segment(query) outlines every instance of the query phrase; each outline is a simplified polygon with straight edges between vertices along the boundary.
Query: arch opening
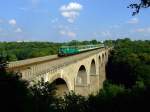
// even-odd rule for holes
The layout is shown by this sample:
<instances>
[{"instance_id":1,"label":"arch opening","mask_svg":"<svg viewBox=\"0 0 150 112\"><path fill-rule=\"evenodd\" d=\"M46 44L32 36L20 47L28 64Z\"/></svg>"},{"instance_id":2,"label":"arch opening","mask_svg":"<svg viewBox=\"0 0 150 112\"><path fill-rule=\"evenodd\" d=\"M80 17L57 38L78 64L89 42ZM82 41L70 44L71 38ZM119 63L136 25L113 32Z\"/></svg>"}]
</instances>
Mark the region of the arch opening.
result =
<instances>
[{"instance_id":1,"label":"arch opening","mask_svg":"<svg viewBox=\"0 0 150 112\"><path fill-rule=\"evenodd\" d=\"M99 73L100 75L101 65L101 57L99 55Z\"/></svg>"},{"instance_id":2,"label":"arch opening","mask_svg":"<svg viewBox=\"0 0 150 112\"><path fill-rule=\"evenodd\" d=\"M107 53L105 51L105 56L107 56Z\"/></svg>"},{"instance_id":3,"label":"arch opening","mask_svg":"<svg viewBox=\"0 0 150 112\"><path fill-rule=\"evenodd\" d=\"M96 65L94 59L93 59L91 63L90 71L90 75L96 75Z\"/></svg>"},{"instance_id":4,"label":"arch opening","mask_svg":"<svg viewBox=\"0 0 150 112\"><path fill-rule=\"evenodd\" d=\"M64 94L69 92L69 89L67 85L66 81L61 78L57 78L57 79L53 81L54 86L55 84L56 90L56 95L59 96L63 96Z\"/></svg>"},{"instance_id":5,"label":"arch opening","mask_svg":"<svg viewBox=\"0 0 150 112\"><path fill-rule=\"evenodd\" d=\"M102 57L102 67L104 65L105 61L105 56L103 52Z\"/></svg>"},{"instance_id":6,"label":"arch opening","mask_svg":"<svg viewBox=\"0 0 150 112\"><path fill-rule=\"evenodd\" d=\"M79 69L76 80L76 84L79 85L86 85L87 83L87 75L86 68L82 65Z\"/></svg>"},{"instance_id":7,"label":"arch opening","mask_svg":"<svg viewBox=\"0 0 150 112\"><path fill-rule=\"evenodd\" d=\"M101 56L99 56L99 66L101 66Z\"/></svg>"}]
</instances>

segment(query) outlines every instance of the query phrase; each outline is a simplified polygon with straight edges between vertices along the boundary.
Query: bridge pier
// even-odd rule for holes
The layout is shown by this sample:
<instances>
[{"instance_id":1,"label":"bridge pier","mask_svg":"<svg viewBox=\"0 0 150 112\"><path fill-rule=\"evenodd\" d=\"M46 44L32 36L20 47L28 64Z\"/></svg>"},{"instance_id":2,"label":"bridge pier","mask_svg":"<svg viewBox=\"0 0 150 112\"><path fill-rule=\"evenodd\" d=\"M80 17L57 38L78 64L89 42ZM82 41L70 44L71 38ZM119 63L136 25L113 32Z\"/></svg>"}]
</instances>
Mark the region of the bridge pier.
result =
<instances>
[{"instance_id":1,"label":"bridge pier","mask_svg":"<svg viewBox=\"0 0 150 112\"><path fill-rule=\"evenodd\" d=\"M90 89L90 85L75 85L75 90L73 91L77 94L83 95L84 96L88 96L90 94L89 87Z\"/></svg>"},{"instance_id":2,"label":"bridge pier","mask_svg":"<svg viewBox=\"0 0 150 112\"><path fill-rule=\"evenodd\" d=\"M99 89L103 88L103 83L106 79L106 77L105 66L103 66L100 68L99 81Z\"/></svg>"},{"instance_id":3,"label":"bridge pier","mask_svg":"<svg viewBox=\"0 0 150 112\"><path fill-rule=\"evenodd\" d=\"M95 74L97 75L90 75L90 93L95 94L96 94L96 93L99 89L100 85L98 84L100 84L99 79L99 75Z\"/></svg>"}]
</instances>

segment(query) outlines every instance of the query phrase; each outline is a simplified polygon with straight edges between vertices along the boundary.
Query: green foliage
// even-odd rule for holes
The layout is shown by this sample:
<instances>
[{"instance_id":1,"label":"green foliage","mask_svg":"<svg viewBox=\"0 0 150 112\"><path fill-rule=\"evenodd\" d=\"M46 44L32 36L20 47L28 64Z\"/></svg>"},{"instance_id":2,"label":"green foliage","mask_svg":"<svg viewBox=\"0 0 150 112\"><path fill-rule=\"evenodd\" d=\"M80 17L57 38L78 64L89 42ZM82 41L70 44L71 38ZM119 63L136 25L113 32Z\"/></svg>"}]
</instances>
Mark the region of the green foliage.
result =
<instances>
[{"instance_id":1,"label":"green foliage","mask_svg":"<svg viewBox=\"0 0 150 112\"><path fill-rule=\"evenodd\" d=\"M28 94L29 92L27 88L28 84L28 82L23 80L21 80L21 78L18 73L10 73L6 72L7 64L5 59L4 58L0 58L0 92L1 90L0 94L0 98L1 108L0 108L1 110L5 110L6 112L10 110L12 111L19 112L25 112L27 108L24 106L27 105L28 98Z\"/></svg>"},{"instance_id":2,"label":"green foliage","mask_svg":"<svg viewBox=\"0 0 150 112\"><path fill-rule=\"evenodd\" d=\"M43 79L34 84L29 86L28 82L21 79L18 73L7 73L7 59L15 59L15 56L8 56L4 59L2 56L7 52L11 55L11 51L14 53L12 46L16 47L16 43L5 43L1 43L0 46L3 45L0 48L6 51L1 53L0 62L0 94L1 110L9 111L9 110L17 112L96 112L100 111L105 112L121 112L150 111L149 106L150 94L150 41L132 41L128 38L124 39L119 39L115 41L105 42L114 46L114 49L111 54L107 68L107 76L108 80L104 82L104 87L96 95L92 95L85 97L78 95L73 92L68 93L63 97L59 97L55 96L55 86L44 81ZM22 42L23 46L18 44L16 50L16 57L23 60L23 57L31 57L29 56L35 57L41 55L45 55L50 51L45 49L45 52L40 51L38 47L37 48L38 43L30 43L31 49L21 50L20 48L24 46L28 47L27 43L23 43ZM42 50L49 46L49 43L44 43L46 44L40 46ZM89 43L88 41L84 41L85 44ZM24 52L25 53L19 54L20 52ZM33 48L35 52L32 52ZM5 50L4 48L4 44L5 44ZM31 53L26 51L31 51Z\"/></svg>"},{"instance_id":3,"label":"green foliage","mask_svg":"<svg viewBox=\"0 0 150 112\"><path fill-rule=\"evenodd\" d=\"M125 87L132 88L133 85L136 84L136 81L142 81L146 86L150 80L150 70L149 72L150 64L150 41L130 41L132 40L125 38L127 39L119 39L114 42L114 49L111 54L107 68L107 76L109 80L112 80L112 82L118 84L125 85Z\"/></svg>"},{"instance_id":4,"label":"green foliage","mask_svg":"<svg viewBox=\"0 0 150 112\"><path fill-rule=\"evenodd\" d=\"M32 112L51 112L53 110L53 106L52 106L55 100L55 96L54 98L55 93L55 89L54 85L47 83L49 82L44 82L43 78L41 81L39 81L33 85L28 89L30 89L31 99L31 104L29 104L33 106L31 106Z\"/></svg>"},{"instance_id":5,"label":"green foliage","mask_svg":"<svg viewBox=\"0 0 150 112\"><path fill-rule=\"evenodd\" d=\"M74 92L70 92L64 96L64 112L86 112L87 110L87 105L86 102L87 104L86 98L80 95L76 95Z\"/></svg>"},{"instance_id":6,"label":"green foliage","mask_svg":"<svg viewBox=\"0 0 150 112\"><path fill-rule=\"evenodd\" d=\"M0 54L2 55L6 55L8 57L7 60L8 61L14 61L21 60L25 59L38 57L45 56L49 55L58 54L58 48L63 45L75 45L73 46L80 45L96 44L100 43L97 40L85 41L82 42L82 41L73 40L67 43L60 43L44 42L0 42Z\"/></svg>"},{"instance_id":7,"label":"green foliage","mask_svg":"<svg viewBox=\"0 0 150 112\"><path fill-rule=\"evenodd\" d=\"M138 14L141 8L146 8L150 7L150 0L140 0L140 3L134 3L129 5L128 8L131 8L135 10L132 15L134 16L134 15Z\"/></svg>"},{"instance_id":8,"label":"green foliage","mask_svg":"<svg viewBox=\"0 0 150 112\"><path fill-rule=\"evenodd\" d=\"M46 42L18 42L20 43L16 42L0 42L0 54L7 55L8 59L8 61L13 61L26 59L31 58L43 56L55 54L57 54L57 52L58 48L63 44L58 43Z\"/></svg>"},{"instance_id":9,"label":"green foliage","mask_svg":"<svg viewBox=\"0 0 150 112\"><path fill-rule=\"evenodd\" d=\"M106 81L104 84L104 86L102 90L100 90L99 95L104 98L105 97L106 98L110 98L111 96L111 98L116 96L120 93L122 93L126 90L125 89L123 86L119 85L120 86L112 84Z\"/></svg>"}]
</instances>

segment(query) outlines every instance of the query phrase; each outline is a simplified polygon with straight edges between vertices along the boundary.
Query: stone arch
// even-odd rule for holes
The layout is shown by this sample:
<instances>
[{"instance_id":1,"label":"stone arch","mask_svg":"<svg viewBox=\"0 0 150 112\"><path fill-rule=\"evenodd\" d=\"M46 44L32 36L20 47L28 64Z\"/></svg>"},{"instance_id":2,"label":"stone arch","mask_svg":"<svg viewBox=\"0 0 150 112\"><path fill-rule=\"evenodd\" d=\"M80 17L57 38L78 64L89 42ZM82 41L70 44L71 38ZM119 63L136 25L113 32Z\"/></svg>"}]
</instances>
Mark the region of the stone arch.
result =
<instances>
[{"instance_id":1,"label":"stone arch","mask_svg":"<svg viewBox=\"0 0 150 112\"><path fill-rule=\"evenodd\" d=\"M98 59L99 61L99 66L101 66L101 62L102 62L101 56L100 55Z\"/></svg>"},{"instance_id":2,"label":"stone arch","mask_svg":"<svg viewBox=\"0 0 150 112\"><path fill-rule=\"evenodd\" d=\"M105 51L105 56L106 58L107 54Z\"/></svg>"},{"instance_id":3,"label":"stone arch","mask_svg":"<svg viewBox=\"0 0 150 112\"><path fill-rule=\"evenodd\" d=\"M61 79L64 80L64 81L66 84L69 91L73 89L71 89L71 84L68 77L67 77L63 75L61 77L61 74L56 74L58 75L53 75L55 76L51 77L49 81L51 82L49 83L52 83L56 81L57 79Z\"/></svg>"},{"instance_id":4,"label":"stone arch","mask_svg":"<svg viewBox=\"0 0 150 112\"><path fill-rule=\"evenodd\" d=\"M81 65L78 71L76 81L76 85L87 85L87 73L86 69L84 65Z\"/></svg>"},{"instance_id":5,"label":"stone arch","mask_svg":"<svg viewBox=\"0 0 150 112\"><path fill-rule=\"evenodd\" d=\"M96 64L94 58L91 63L90 70L90 75L96 75Z\"/></svg>"},{"instance_id":6,"label":"stone arch","mask_svg":"<svg viewBox=\"0 0 150 112\"><path fill-rule=\"evenodd\" d=\"M98 59L99 63L99 69L98 67L99 71L99 73L100 75L101 65L102 60L100 55Z\"/></svg>"},{"instance_id":7,"label":"stone arch","mask_svg":"<svg viewBox=\"0 0 150 112\"><path fill-rule=\"evenodd\" d=\"M69 92L69 90L68 86L66 82L63 78L59 78L55 79L52 83L55 85L56 89L56 95L61 96L65 95L64 94Z\"/></svg>"},{"instance_id":8,"label":"stone arch","mask_svg":"<svg viewBox=\"0 0 150 112\"><path fill-rule=\"evenodd\" d=\"M106 51L106 63L108 60L108 51Z\"/></svg>"},{"instance_id":9,"label":"stone arch","mask_svg":"<svg viewBox=\"0 0 150 112\"><path fill-rule=\"evenodd\" d=\"M104 65L105 61L105 56L103 52L102 54L102 67Z\"/></svg>"}]
</instances>

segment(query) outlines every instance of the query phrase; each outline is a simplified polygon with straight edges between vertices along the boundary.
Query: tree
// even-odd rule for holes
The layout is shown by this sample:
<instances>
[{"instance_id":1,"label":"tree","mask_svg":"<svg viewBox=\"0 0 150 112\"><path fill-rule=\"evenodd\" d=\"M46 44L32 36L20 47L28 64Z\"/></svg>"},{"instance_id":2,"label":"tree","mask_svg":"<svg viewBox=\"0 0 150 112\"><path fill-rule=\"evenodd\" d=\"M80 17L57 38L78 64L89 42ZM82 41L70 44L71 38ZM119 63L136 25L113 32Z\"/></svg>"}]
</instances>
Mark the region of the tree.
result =
<instances>
[{"instance_id":1,"label":"tree","mask_svg":"<svg viewBox=\"0 0 150 112\"><path fill-rule=\"evenodd\" d=\"M42 81L39 81L30 87L31 97L31 111L34 112L52 112L53 109L55 109L55 96L54 98L55 93L55 89L54 85L47 82L44 82L44 79L40 80Z\"/></svg>"},{"instance_id":2,"label":"tree","mask_svg":"<svg viewBox=\"0 0 150 112\"><path fill-rule=\"evenodd\" d=\"M20 79L22 78L17 74L19 73L8 72L6 71L7 65L5 58L1 57L0 58L0 97L1 111L5 111L6 112L11 110L12 111L19 112L23 112L27 111L28 107L27 109L28 94L29 92L27 86L28 88L28 83L25 81Z\"/></svg>"},{"instance_id":3,"label":"tree","mask_svg":"<svg viewBox=\"0 0 150 112\"><path fill-rule=\"evenodd\" d=\"M94 39L89 42L92 44L98 44L97 40Z\"/></svg>"},{"instance_id":4,"label":"tree","mask_svg":"<svg viewBox=\"0 0 150 112\"><path fill-rule=\"evenodd\" d=\"M80 95L75 94L74 92L71 92L67 94L64 96L64 112L86 112L87 110L87 102L86 97L84 97Z\"/></svg>"},{"instance_id":5,"label":"tree","mask_svg":"<svg viewBox=\"0 0 150 112\"><path fill-rule=\"evenodd\" d=\"M134 15L138 14L141 8L146 8L150 7L150 0L140 0L140 3L134 3L129 5L128 8L131 8L135 10L132 15Z\"/></svg>"}]
</instances>

